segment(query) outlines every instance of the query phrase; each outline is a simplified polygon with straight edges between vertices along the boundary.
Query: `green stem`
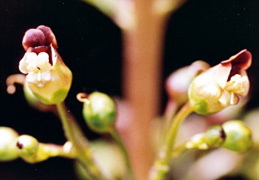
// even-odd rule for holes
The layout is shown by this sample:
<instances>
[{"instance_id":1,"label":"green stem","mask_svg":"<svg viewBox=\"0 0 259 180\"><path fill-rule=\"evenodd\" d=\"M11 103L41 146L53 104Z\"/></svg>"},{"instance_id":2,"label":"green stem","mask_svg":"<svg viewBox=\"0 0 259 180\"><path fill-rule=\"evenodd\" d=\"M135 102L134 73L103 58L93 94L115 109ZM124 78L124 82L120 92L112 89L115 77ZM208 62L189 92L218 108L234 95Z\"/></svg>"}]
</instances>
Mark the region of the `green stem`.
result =
<instances>
[{"instance_id":1,"label":"green stem","mask_svg":"<svg viewBox=\"0 0 259 180\"><path fill-rule=\"evenodd\" d=\"M164 120L165 118L164 122L163 126L164 126L163 128L166 132L172 123L173 119L173 116L174 118L176 111L177 113L177 110L180 106L180 104L176 101L172 99L169 99L167 103L166 108L164 114Z\"/></svg>"},{"instance_id":2,"label":"green stem","mask_svg":"<svg viewBox=\"0 0 259 180\"><path fill-rule=\"evenodd\" d=\"M102 174L100 170L95 163L93 159L92 153L89 148L87 139L85 137L81 129L75 120L71 115L67 113L67 110L63 102L56 105L58 106L57 107L58 111L64 130L68 140L70 141L75 149L77 158L82 165L88 172L93 177L96 179L101 179L99 180L105 179Z\"/></svg>"},{"instance_id":3,"label":"green stem","mask_svg":"<svg viewBox=\"0 0 259 180\"><path fill-rule=\"evenodd\" d=\"M43 153L48 155L48 157L59 157L57 156L61 157L73 159L76 158L76 154L74 150L73 151L73 147L71 150L66 150L65 151L64 146L62 146L54 144L50 144L40 143L39 145L41 150Z\"/></svg>"},{"instance_id":4,"label":"green stem","mask_svg":"<svg viewBox=\"0 0 259 180\"><path fill-rule=\"evenodd\" d=\"M192 109L188 101L180 110L175 117L171 126L166 136L165 144L161 150L161 151L159 154L159 158L155 163L153 167L150 175L150 179L153 180L160 180L164 179L168 171L169 171L170 161L172 157L172 153L173 151L174 145L176 138L180 125L183 121L192 111Z\"/></svg>"},{"instance_id":5,"label":"green stem","mask_svg":"<svg viewBox=\"0 0 259 180\"><path fill-rule=\"evenodd\" d=\"M129 178L130 179L132 179L132 170L130 160L126 149L122 140L120 136L115 128L112 128L109 132L112 137L120 147L123 152L126 162L127 170Z\"/></svg>"}]
</instances>

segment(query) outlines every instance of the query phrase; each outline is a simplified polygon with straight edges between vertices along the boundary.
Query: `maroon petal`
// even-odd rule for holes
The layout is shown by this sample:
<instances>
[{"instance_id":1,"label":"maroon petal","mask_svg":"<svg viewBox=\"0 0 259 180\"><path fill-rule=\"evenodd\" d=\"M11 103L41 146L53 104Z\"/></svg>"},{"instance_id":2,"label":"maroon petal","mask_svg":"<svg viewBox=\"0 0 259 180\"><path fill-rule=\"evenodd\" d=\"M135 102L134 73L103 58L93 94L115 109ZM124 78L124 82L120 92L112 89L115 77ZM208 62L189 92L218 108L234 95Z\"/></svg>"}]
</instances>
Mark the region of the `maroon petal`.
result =
<instances>
[{"instance_id":1,"label":"maroon petal","mask_svg":"<svg viewBox=\"0 0 259 180\"><path fill-rule=\"evenodd\" d=\"M246 70L247 69L251 66L252 60L252 54L248 51L245 49L241 51L235 55L231 56L228 60L222 61L221 64L224 65L230 63L232 64L233 68L238 68Z\"/></svg>"},{"instance_id":2,"label":"maroon petal","mask_svg":"<svg viewBox=\"0 0 259 180\"><path fill-rule=\"evenodd\" d=\"M45 36L47 45L48 45L52 44L54 48L58 49L57 48L57 42L54 34L50 28L46 26L42 25L38 26L37 29L41 30L44 34Z\"/></svg>"},{"instance_id":3,"label":"maroon petal","mask_svg":"<svg viewBox=\"0 0 259 180\"><path fill-rule=\"evenodd\" d=\"M46 39L44 34L41 30L35 29L30 29L26 31L22 41L22 44L25 50L27 51L30 47L45 46L46 44Z\"/></svg>"},{"instance_id":4,"label":"maroon petal","mask_svg":"<svg viewBox=\"0 0 259 180\"><path fill-rule=\"evenodd\" d=\"M51 29L49 27L42 25L41 25L36 28L38 29L30 29L26 31L24 36L23 39L22 44L25 50L27 51L30 47L35 48L35 49L44 47L49 46L50 46L51 43L53 47L57 49L57 44L55 36Z\"/></svg>"}]
</instances>

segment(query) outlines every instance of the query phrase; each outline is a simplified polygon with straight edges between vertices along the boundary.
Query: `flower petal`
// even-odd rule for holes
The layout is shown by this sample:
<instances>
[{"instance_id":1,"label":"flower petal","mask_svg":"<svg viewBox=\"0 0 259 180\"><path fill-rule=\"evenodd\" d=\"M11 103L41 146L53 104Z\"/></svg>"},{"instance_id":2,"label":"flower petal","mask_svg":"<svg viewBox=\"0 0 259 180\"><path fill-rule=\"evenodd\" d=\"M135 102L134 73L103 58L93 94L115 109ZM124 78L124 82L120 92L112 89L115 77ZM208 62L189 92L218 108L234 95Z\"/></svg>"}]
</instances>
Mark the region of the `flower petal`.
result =
<instances>
[{"instance_id":1,"label":"flower petal","mask_svg":"<svg viewBox=\"0 0 259 180\"><path fill-rule=\"evenodd\" d=\"M41 30L44 34L45 36L47 45L53 44L51 45L56 49L58 48L56 39L54 34L50 28L46 26L42 25L38 26L37 29Z\"/></svg>"},{"instance_id":2,"label":"flower petal","mask_svg":"<svg viewBox=\"0 0 259 180\"><path fill-rule=\"evenodd\" d=\"M230 63L232 64L233 68L238 67L238 68L246 70L247 69L251 66L252 60L252 54L248 51L245 49L241 51L235 55L231 56L228 60L222 61L221 64L224 65Z\"/></svg>"},{"instance_id":3,"label":"flower petal","mask_svg":"<svg viewBox=\"0 0 259 180\"><path fill-rule=\"evenodd\" d=\"M201 76L197 77L201 79L199 83L204 85L208 83L208 82L212 82L216 84L222 88L222 90L225 86L227 82L232 67L230 63L224 65L220 64L219 64L215 66L214 66L201 74L199 75Z\"/></svg>"},{"instance_id":4,"label":"flower petal","mask_svg":"<svg viewBox=\"0 0 259 180\"><path fill-rule=\"evenodd\" d=\"M26 51L30 48L39 48L48 46L52 43L53 47L57 49L57 42L54 34L50 28L46 26L42 25L41 25L34 29L30 29L26 31L22 41L22 44L24 48Z\"/></svg>"}]
</instances>

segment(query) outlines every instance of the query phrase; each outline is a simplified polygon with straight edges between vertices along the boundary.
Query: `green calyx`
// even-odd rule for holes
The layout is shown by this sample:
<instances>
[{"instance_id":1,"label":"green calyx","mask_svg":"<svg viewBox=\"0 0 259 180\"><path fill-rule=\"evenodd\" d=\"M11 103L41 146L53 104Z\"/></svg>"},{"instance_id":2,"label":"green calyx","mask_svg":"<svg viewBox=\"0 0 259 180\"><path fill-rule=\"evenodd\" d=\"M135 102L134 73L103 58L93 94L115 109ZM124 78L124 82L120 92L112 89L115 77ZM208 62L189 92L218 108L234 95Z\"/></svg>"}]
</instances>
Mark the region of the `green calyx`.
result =
<instances>
[{"instance_id":1,"label":"green calyx","mask_svg":"<svg viewBox=\"0 0 259 180\"><path fill-rule=\"evenodd\" d=\"M201 74L194 79L190 85L188 89L188 96L190 104L193 110L194 111L199 114L206 115L212 114L220 111L229 105L222 104L220 101L222 96L223 91L221 87L215 83L211 82L206 83L204 79L205 78L203 74Z\"/></svg>"},{"instance_id":2,"label":"green calyx","mask_svg":"<svg viewBox=\"0 0 259 180\"><path fill-rule=\"evenodd\" d=\"M28 87L36 98L42 103L44 104L51 105L60 103L64 101L71 87L73 77L72 73L69 68L65 65L62 59L53 47L52 49L53 57L53 64L54 62L52 69L47 73L49 73L51 77L49 81L45 82L43 85L37 81L28 82Z\"/></svg>"},{"instance_id":3,"label":"green calyx","mask_svg":"<svg viewBox=\"0 0 259 180\"><path fill-rule=\"evenodd\" d=\"M18 152L17 154L16 144L18 136L19 136L17 132L11 128L2 126L1 128L0 126L0 161L8 161L15 160L17 157L18 159Z\"/></svg>"},{"instance_id":4,"label":"green calyx","mask_svg":"<svg viewBox=\"0 0 259 180\"><path fill-rule=\"evenodd\" d=\"M60 89L58 90L54 93L53 94L52 98L48 99L44 97L39 94L35 93L34 94L37 99L44 104L50 105L52 104L56 104L64 101L67 96L68 92L68 91L64 89Z\"/></svg>"},{"instance_id":5,"label":"green calyx","mask_svg":"<svg viewBox=\"0 0 259 180\"><path fill-rule=\"evenodd\" d=\"M34 95L28 86L28 83L25 83L23 87L24 95L26 100L29 104L33 106L37 106L38 104L38 100Z\"/></svg>"},{"instance_id":6,"label":"green calyx","mask_svg":"<svg viewBox=\"0 0 259 180\"><path fill-rule=\"evenodd\" d=\"M107 95L103 93L98 92L94 92L87 97L88 101L84 102L83 111L83 115L86 122L89 127L93 130L97 132L103 133L104 132L109 132L111 128L113 128L115 122L116 116L116 106L114 101Z\"/></svg>"},{"instance_id":7,"label":"green calyx","mask_svg":"<svg viewBox=\"0 0 259 180\"><path fill-rule=\"evenodd\" d=\"M33 93L30 89L27 82L26 84L25 82L24 89L24 95L28 103L33 106L38 106L39 104L39 102L47 105L54 104L56 104L63 101L66 97L68 93L69 92L65 89L59 89L51 95L53 96L51 97L45 97L42 95L36 92Z\"/></svg>"},{"instance_id":8,"label":"green calyx","mask_svg":"<svg viewBox=\"0 0 259 180\"><path fill-rule=\"evenodd\" d=\"M193 99L191 100L190 101L190 102L192 105L193 110L197 113L200 114L208 114L207 107L208 105L206 101L202 100L197 100Z\"/></svg>"}]
</instances>

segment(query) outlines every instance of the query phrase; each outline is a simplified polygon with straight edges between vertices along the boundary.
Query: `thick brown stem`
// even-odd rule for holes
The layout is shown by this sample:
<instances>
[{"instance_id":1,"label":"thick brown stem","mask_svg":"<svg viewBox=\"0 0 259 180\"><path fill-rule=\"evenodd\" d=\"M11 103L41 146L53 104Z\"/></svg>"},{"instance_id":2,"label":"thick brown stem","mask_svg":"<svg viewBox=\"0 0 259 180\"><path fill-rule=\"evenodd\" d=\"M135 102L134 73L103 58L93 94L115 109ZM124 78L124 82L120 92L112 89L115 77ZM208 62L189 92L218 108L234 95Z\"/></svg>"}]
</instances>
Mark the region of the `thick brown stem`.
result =
<instances>
[{"instance_id":1,"label":"thick brown stem","mask_svg":"<svg viewBox=\"0 0 259 180\"><path fill-rule=\"evenodd\" d=\"M135 25L129 29L124 30L123 34L124 60L123 73L124 71L123 84L123 90L125 99L130 109L131 113L130 117L125 118L125 120L129 120L127 129L123 134L132 164L134 173L134 179L140 180L147 179L148 173L153 162L154 158L154 150L153 152L150 136L150 127L152 119L157 116L160 108L161 84L161 75L162 57L164 37L165 27L165 18L158 14L154 14L152 1L143 1L135 0Z\"/></svg>"}]
</instances>

